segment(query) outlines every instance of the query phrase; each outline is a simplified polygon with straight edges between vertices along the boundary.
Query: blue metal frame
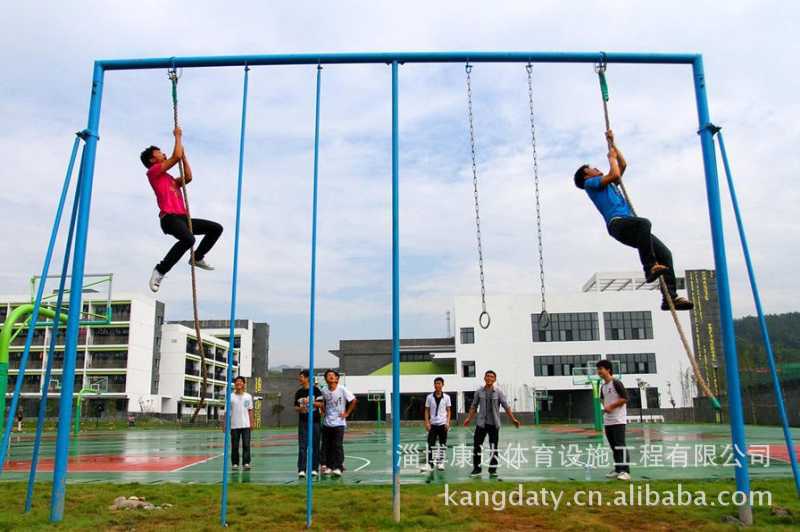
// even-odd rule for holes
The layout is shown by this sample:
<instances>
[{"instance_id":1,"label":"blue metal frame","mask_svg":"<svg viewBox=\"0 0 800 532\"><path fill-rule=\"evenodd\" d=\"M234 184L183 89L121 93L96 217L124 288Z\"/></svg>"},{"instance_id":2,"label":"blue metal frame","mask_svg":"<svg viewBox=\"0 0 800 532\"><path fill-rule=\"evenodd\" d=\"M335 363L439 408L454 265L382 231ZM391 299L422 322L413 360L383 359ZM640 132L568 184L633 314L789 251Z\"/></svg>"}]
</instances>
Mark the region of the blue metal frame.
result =
<instances>
[{"instance_id":1,"label":"blue metal frame","mask_svg":"<svg viewBox=\"0 0 800 532\"><path fill-rule=\"evenodd\" d=\"M172 67L212 67L227 66L351 64L360 63L391 64L392 76L392 324L393 394L392 399L393 489L395 520L399 519L399 390L399 195L398 66L404 63L529 63L583 63L682 64L691 65L693 70L709 209L720 303L722 333L729 390L730 419L733 443L739 452L746 452L746 447L728 274L724 246L718 178L712 134L705 126L710 123L702 58L699 54L569 52L409 52L405 53L282 54L268 55L179 57L119 60L100 60L95 63L87 142L85 152L84 184L81 192L69 309L70 315L67 333L67 355L65 361L54 478L51 520L60 521L63 516L67 453L69 446L70 405L72 398L80 304L97 137L100 113L103 79L105 70L165 69ZM748 467L745 460L742 466L736 468L736 483L739 490L749 493ZM240 198L237 198L237 243L238 239L238 211ZM742 515L747 519L750 509L747 505Z\"/></svg>"},{"instance_id":2,"label":"blue metal frame","mask_svg":"<svg viewBox=\"0 0 800 532\"><path fill-rule=\"evenodd\" d=\"M20 359L20 364L10 405L0 445L0 474L2 473L5 463L6 455L10 445L10 435L13 427L15 415L20 398L28 359L44 293L44 283L40 283L35 298L34 304L29 323L23 352ZM57 240L63 212L70 186L75 162L81 139L79 134L74 140L69 161L60 196L52 229L42 269L42 277L47 276Z\"/></svg>"},{"instance_id":3,"label":"blue metal frame","mask_svg":"<svg viewBox=\"0 0 800 532\"><path fill-rule=\"evenodd\" d=\"M226 379L225 428L222 475L222 486L220 516L220 523L223 527L227 526L228 491L228 455L231 437L230 431L231 417L230 410L233 374L234 342L234 332L236 316L238 280L238 259L239 249L243 176L245 145L249 71L249 66L245 65L244 73L241 122L237 186L233 262L229 333L229 343Z\"/></svg>"},{"instance_id":4,"label":"blue metal frame","mask_svg":"<svg viewBox=\"0 0 800 532\"><path fill-rule=\"evenodd\" d=\"M391 67L392 123L392 468L393 518L395 522L400 522L400 479L399 470L400 448L400 306L399 300L400 290L399 277L400 273L399 260L399 108L398 104L399 96L398 61L393 61Z\"/></svg>"},{"instance_id":5,"label":"blue metal frame","mask_svg":"<svg viewBox=\"0 0 800 532\"><path fill-rule=\"evenodd\" d=\"M722 133L719 128L712 128L716 133L724 168L741 244L746 265L753 298L757 313L759 325L766 352L775 396L794 479L796 491L800 496L800 475L798 471L798 465L784 400L781 384L778 374L774 355L762 306L754 269L750 253L735 187Z\"/></svg>"},{"instance_id":6,"label":"blue metal frame","mask_svg":"<svg viewBox=\"0 0 800 532\"><path fill-rule=\"evenodd\" d=\"M66 333L64 365L62 375L62 388L60 397L50 514L50 521L58 522L63 520L68 458L70 442L75 369L80 317L82 306L82 289L85 264L93 181L102 97L104 74L102 66L96 63L93 72L93 80L87 129L85 133L85 144L81 166L82 172L78 179L82 182L79 204L70 290L69 311Z\"/></svg>"},{"instance_id":7,"label":"blue metal frame","mask_svg":"<svg viewBox=\"0 0 800 532\"><path fill-rule=\"evenodd\" d=\"M712 236L720 312L723 347L726 364L727 392L733 451L736 460L735 475L737 490L747 494L749 499L750 489L749 466L747 459L747 450L737 352L734 329L732 306L726 255L716 159L712 131L708 126L710 121L702 57L698 56L693 64L694 84L699 124L699 132L703 157L709 215ZM748 504L739 508L740 519L746 524L752 523L752 509Z\"/></svg>"},{"instance_id":8,"label":"blue metal frame","mask_svg":"<svg viewBox=\"0 0 800 532\"><path fill-rule=\"evenodd\" d=\"M42 384L42 393L39 406L36 431L25 503L25 513L31 512L32 506L36 475L39 459L42 435L45 421L49 390L56 346L58 342L58 334L60 323L65 285L67 277L72 249L82 184L80 177L83 169L80 169L74 196L64 255L55 308L55 316L52 323L51 336L47 357L46 368ZM86 160L82 158L82 164Z\"/></svg>"},{"instance_id":9,"label":"blue metal frame","mask_svg":"<svg viewBox=\"0 0 800 532\"><path fill-rule=\"evenodd\" d=\"M312 475L315 451L319 448L315 441L314 419L315 355L315 328L316 306L316 277L317 243L318 201L318 181L320 125L321 77L322 66L318 64L316 76L315 117L314 152L313 170L311 257L310 286L309 335L309 386L308 399L309 410L307 418L306 477L306 527L310 528L312 523L313 503L313 480Z\"/></svg>"},{"instance_id":10,"label":"blue metal frame","mask_svg":"<svg viewBox=\"0 0 800 532\"><path fill-rule=\"evenodd\" d=\"M656 64L693 64L700 55L691 53L613 53L591 52L480 52L461 51L455 52L356 53L243 55L221 56L172 57L112 60L99 60L98 63L106 70L121 70L154 69L177 67L199 67L283 65L353 64L432 63L477 63L481 62L502 63L506 62L515 63L535 62L540 63L595 63L603 61L611 63Z\"/></svg>"}]
</instances>

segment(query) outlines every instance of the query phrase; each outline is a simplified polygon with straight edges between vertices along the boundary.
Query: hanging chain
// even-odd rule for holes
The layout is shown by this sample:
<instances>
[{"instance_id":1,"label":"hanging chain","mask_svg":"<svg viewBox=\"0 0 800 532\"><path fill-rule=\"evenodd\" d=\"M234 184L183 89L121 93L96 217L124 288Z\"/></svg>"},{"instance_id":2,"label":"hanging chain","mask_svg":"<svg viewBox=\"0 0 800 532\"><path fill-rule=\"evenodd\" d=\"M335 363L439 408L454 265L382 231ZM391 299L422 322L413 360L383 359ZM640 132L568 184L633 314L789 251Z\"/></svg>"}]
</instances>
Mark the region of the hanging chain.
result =
<instances>
[{"instance_id":1,"label":"hanging chain","mask_svg":"<svg viewBox=\"0 0 800 532\"><path fill-rule=\"evenodd\" d=\"M531 134L532 162L536 217L540 288L541 300L541 311L538 322L540 329L545 329L549 327L550 323L550 319L546 309L545 280L543 252L543 244L541 210L540 193L540 185L534 110L533 73L533 64L529 62L526 66L528 87L530 122Z\"/></svg>"},{"instance_id":2,"label":"hanging chain","mask_svg":"<svg viewBox=\"0 0 800 532\"><path fill-rule=\"evenodd\" d=\"M468 62L465 67L468 110L469 133L471 150L473 182L475 214L477 247L478 252L481 292L481 301L482 311L479 318L479 323L484 330L489 327L491 320L486 308L486 297L483 254L482 245L479 200L476 146L472 98L471 77L472 66Z\"/></svg>"}]
</instances>

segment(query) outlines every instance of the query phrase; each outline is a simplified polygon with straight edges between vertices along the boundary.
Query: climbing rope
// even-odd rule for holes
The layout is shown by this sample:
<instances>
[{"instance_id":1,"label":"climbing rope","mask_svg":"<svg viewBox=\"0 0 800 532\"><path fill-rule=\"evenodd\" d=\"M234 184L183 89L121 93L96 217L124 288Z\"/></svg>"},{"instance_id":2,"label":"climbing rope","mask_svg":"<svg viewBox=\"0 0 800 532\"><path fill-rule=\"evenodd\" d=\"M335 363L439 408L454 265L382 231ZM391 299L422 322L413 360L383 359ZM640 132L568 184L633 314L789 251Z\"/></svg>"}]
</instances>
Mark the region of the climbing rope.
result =
<instances>
[{"instance_id":1,"label":"climbing rope","mask_svg":"<svg viewBox=\"0 0 800 532\"><path fill-rule=\"evenodd\" d=\"M702 374L698 363L681 324L672 298L662 275L659 279L660 289L668 306L688 359L692 367L696 383L703 393L711 402L715 409L720 410L720 404ZM600 62L595 65L595 71L598 75L602 96L606 130L610 131L610 124L608 108L609 94L605 73L607 68L606 54L602 53ZM620 176L619 183L619 188L632 213L636 216L636 212ZM608 144L610 150L613 145L609 139Z\"/></svg>"},{"instance_id":2,"label":"climbing rope","mask_svg":"<svg viewBox=\"0 0 800 532\"><path fill-rule=\"evenodd\" d=\"M530 123L531 135L532 163L537 231L537 236L541 305L541 312L538 319L538 326L540 330L545 330L549 328L550 324L550 318L546 308L545 284L544 261L543 256L541 204L540 199L540 184L538 164L537 145L535 127L533 80L533 64L529 62L526 66L528 87Z\"/></svg>"},{"instance_id":3,"label":"climbing rope","mask_svg":"<svg viewBox=\"0 0 800 532\"><path fill-rule=\"evenodd\" d=\"M195 248L193 244L190 249L191 279L194 324L201 364L202 388L199 399L191 418L191 422L194 423L200 411L205 405L205 398L207 391L208 379L205 354L201 333L198 309L195 260ZM172 67L168 71L168 77L171 82L174 128L179 128L177 87L180 76L176 68ZM178 163L181 186L189 231L193 234L192 220L184 172L184 166L182 158Z\"/></svg>"},{"instance_id":4,"label":"climbing rope","mask_svg":"<svg viewBox=\"0 0 800 532\"><path fill-rule=\"evenodd\" d=\"M491 318L487 310L484 269L484 265L482 245L478 185L477 158L472 99L471 78L472 65L467 63L465 67L468 110L469 133L471 150L473 182L475 214L477 247L478 253L481 291L481 301L482 311L479 317L479 324L484 329L488 329L491 322Z\"/></svg>"}]
</instances>

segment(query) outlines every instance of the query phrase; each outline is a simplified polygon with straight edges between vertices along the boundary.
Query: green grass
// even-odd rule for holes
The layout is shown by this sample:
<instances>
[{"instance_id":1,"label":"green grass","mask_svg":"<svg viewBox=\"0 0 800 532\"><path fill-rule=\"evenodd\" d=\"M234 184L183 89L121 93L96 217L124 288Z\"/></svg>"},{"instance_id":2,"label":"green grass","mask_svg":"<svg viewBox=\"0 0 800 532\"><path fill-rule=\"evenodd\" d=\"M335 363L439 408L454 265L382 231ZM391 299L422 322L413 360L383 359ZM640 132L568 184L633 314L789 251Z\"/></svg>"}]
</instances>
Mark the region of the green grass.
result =
<instances>
[{"instance_id":1,"label":"green grass","mask_svg":"<svg viewBox=\"0 0 800 532\"><path fill-rule=\"evenodd\" d=\"M549 508L511 507L499 512L485 507L445 507L441 495L445 487L436 484L404 486L402 490L402 523L396 526L391 519L391 486L339 486L327 484L315 488L315 519L313 528L319 530L517 530L521 529L595 531L629 530L712 531L737 530L734 525L724 523L723 518L736 512L732 507L563 507L556 512ZM159 485L115 484L70 485L67 490L66 515L63 524L57 527L48 523L50 483L37 485L36 504L30 516L21 514L25 493L25 483L0 483L0 530L107 530L118 531L219 530L219 486L163 484ZM230 485L229 524L232 530L303 530L305 510L304 486ZM755 531L796 530L800 529L800 503L791 480L756 480L751 489L772 491L774 505L788 509L790 516L777 516L767 507L755 507ZM624 484L612 483L545 482L524 484L526 490L556 489L566 491L565 500L577 490L591 489L600 491L609 498ZM155 504L172 503L174 508L157 512L108 510L108 506L120 495L143 496ZM711 498L722 490L731 490L731 481L693 481L683 483L684 490L703 491ZM451 490L513 490L518 484L510 482L473 482L449 486ZM655 480L650 487L659 490L676 489L676 482Z\"/></svg>"}]
</instances>

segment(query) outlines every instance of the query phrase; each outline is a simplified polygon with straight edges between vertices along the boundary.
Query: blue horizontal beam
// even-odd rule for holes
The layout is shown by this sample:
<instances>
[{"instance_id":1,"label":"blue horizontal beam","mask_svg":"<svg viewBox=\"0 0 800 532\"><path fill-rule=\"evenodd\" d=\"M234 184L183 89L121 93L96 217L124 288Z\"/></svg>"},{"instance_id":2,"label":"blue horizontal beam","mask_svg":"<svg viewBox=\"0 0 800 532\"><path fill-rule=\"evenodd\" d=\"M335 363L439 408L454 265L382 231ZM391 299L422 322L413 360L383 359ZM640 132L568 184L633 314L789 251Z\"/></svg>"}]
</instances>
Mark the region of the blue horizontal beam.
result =
<instances>
[{"instance_id":1,"label":"blue horizontal beam","mask_svg":"<svg viewBox=\"0 0 800 532\"><path fill-rule=\"evenodd\" d=\"M684 53L653 53L579 52L530 52L422 52L366 53L299 54L242 55L224 56L166 57L159 58L98 60L96 64L105 70L120 70L151 69L177 67L202 67L275 65L338 64L393 63L434 63L525 62L548 63L593 63L604 61L611 63L656 64L693 64L700 54Z\"/></svg>"}]
</instances>

